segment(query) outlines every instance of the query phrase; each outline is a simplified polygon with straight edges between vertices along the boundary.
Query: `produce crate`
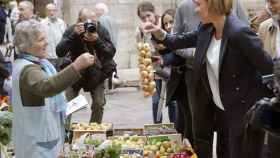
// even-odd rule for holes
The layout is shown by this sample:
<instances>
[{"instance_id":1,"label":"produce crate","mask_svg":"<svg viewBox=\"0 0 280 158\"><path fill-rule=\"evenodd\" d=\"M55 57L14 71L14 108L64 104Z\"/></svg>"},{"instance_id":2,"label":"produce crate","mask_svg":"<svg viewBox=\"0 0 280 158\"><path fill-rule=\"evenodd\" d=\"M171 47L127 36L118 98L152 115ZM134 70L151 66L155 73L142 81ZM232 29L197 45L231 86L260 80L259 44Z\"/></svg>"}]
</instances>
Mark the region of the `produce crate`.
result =
<instances>
[{"instance_id":1,"label":"produce crate","mask_svg":"<svg viewBox=\"0 0 280 158\"><path fill-rule=\"evenodd\" d=\"M144 127L144 135L158 135L171 134L175 134L178 132L175 129L174 125L173 123L169 123L167 124L145 124Z\"/></svg>"},{"instance_id":2,"label":"produce crate","mask_svg":"<svg viewBox=\"0 0 280 158\"><path fill-rule=\"evenodd\" d=\"M130 135L135 135L142 136L144 133L144 129L142 128L125 128L121 129L116 129L112 130L115 132L113 132L114 136Z\"/></svg>"},{"instance_id":3,"label":"produce crate","mask_svg":"<svg viewBox=\"0 0 280 158\"><path fill-rule=\"evenodd\" d=\"M111 123L102 123L108 125L108 128L101 130L96 130L90 129L88 126L87 128L85 123L82 123L84 128L85 125L85 128L83 129L78 129L72 128L73 126L74 124L74 126L80 123L72 123L71 127L71 131L70 131L72 136L71 140L73 140L77 139L81 136L87 133L92 134L106 134L106 138L107 137L113 136L113 124ZM88 125L90 125L89 123Z\"/></svg>"},{"instance_id":4,"label":"produce crate","mask_svg":"<svg viewBox=\"0 0 280 158\"><path fill-rule=\"evenodd\" d=\"M146 142L148 138L147 136L139 136L133 135L135 136L112 136L108 137L108 140L114 140L119 139L117 140L132 138L137 138L135 139L139 138L142 139Z\"/></svg>"},{"instance_id":5,"label":"produce crate","mask_svg":"<svg viewBox=\"0 0 280 158\"><path fill-rule=\"evenodd\" d=\"M93 131L87 130L73 130L72 133L73 131L73 136L72 140L75 140L79 138L83 135L87 133L92 134L105 134L107 138L108 137L113 136L113 130L103 130L97 131L91 130Z\"/></svg>"},{"instance_id":6,"label":"produce crate","mask_svg":"<svg viewBox=\"0 0 280 158\"><path fill-rule=\"evenodd\" d=\"M140 158L144 157L144 150L142 149L126 149L122 150L120 157L121 158L137 158L142 157Z\"/></svg>"},{"instance_id":7,"label":"produce crate","mask_svg":"<svg viewBox=\"0 0 280 158\"><path fill-rule=\"evenodd\" d=\"M181 146L182 142L182 138L181 134L168 134L164 135L159 135L143 136L128 136L130 137L122 136L114 136L108 137L108 140L122 139L134 137L132 138L140 138L145 140L146 143L147 141L155 138L159 138L163 137L167 138L171 141L177 141Z\"/></svg>"},{"instance_id":8,"label":"produce crate","mask_svg":"<svg viewBox=\"0 0 280 158\"><path fill-rule=\"evenodd\" d=\"M168 134L164 135L159 135L149 136L147 137L149 141L150 140L160 138L160 137L164 138L165 137L169 139L170 141L174 141L178 142L179 145L182 145L182 138L181 134Z\"/></svg>"}]
</instances>

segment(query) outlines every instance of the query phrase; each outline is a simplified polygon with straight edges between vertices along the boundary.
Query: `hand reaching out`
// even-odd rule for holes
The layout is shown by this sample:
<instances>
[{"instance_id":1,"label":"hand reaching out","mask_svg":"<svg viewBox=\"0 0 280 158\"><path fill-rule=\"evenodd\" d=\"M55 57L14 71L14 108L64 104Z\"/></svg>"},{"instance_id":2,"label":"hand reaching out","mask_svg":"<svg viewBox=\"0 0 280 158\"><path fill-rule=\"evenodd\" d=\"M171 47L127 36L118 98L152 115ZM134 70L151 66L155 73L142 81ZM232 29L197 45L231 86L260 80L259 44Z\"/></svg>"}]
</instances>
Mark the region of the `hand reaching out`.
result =
<instances>
[{"instance_id":1,"label":"hand reaching out","mask_svg":"<svg viewBox=\"0 0 280 158\"><path fill-rule=\"evenodd\" d=\"M140 31L144 33L145 34L152 33L155 37L156 38L159 40L164 40L164 39L166 32L162 29L161 28L160 23L156 24L156 25L148 21L149 22L141 22L140 27L139 26Z\"/></svg>"},{"instance_id":2,"label":"hand reaching out","mask_svg":"<svg viewBox=\"0 0 280 158\"><path fill-rule=\"evenodd\" d=\"M76 59L72 64L75 70L79 71L84 69L94 64L95 62L95 57L89 53L84 53L82 54L78 57Z\"/></svg>"},{"instance_id":3,"label":"hand reaching out","mask_svg":"<svg viewBox=\"0 0 280 158\"><path fill-rule=\"evenodd\" d=\"M145 34L150 33L154 33L160 30L161 30L160 23L156 25L151 22L147 21L148 22L141 22L140 24L140 28L139 26L140 31L144 33Z\"/></svg>"}]
</instances>

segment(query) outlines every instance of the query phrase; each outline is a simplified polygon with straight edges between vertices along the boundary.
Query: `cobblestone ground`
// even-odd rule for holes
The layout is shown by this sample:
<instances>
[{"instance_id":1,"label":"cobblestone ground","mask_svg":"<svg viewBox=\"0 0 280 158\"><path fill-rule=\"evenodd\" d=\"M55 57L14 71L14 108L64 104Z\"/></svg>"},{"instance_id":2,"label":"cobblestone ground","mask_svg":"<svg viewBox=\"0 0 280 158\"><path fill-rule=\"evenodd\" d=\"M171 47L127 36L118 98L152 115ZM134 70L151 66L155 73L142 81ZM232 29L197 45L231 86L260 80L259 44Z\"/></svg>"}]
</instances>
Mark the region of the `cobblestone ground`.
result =
<instances>
[{"instance_id":1,"label":"cobblestone ground","mask_svg":"<svg viewBox=\"0 0 280 158\"><path fill-rule=\"evenodd\" d=\"M112 122L116 128L132 128L143 127L144 124L152 123L152 103L151 98L144 98L141 92L136 88L117 88L111 93L106 95L107 102L105 106L104 114L103 118L103 122ZM74 114L72 121L75 122L88 122L90 115L90 110L83 110L78 112ZM163 115L163 122L169 122L166 108L164 108ZM91 104L90 94L81 92L83 93Z\"/></svg>"}]
</instances>

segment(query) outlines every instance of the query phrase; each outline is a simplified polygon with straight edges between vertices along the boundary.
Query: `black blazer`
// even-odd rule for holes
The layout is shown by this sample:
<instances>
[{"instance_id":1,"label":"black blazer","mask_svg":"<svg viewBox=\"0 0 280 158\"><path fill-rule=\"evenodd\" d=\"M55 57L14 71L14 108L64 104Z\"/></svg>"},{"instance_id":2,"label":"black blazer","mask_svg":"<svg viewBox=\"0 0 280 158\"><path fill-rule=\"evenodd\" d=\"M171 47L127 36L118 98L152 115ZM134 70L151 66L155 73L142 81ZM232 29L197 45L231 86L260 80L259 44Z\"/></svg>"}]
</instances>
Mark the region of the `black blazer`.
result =
<instances>
[{"instance_id":1,"label":"black blazer","mask_svg":"<svg viewBox=\"0 0 280 158\"><path fill-rule=\"evenodd\" d=\"M234 121L231 123L238 123L240 124L246 111L259 99L270 94L266 86L262 84L261 75L270 74L272 73L273 64L271 59L263 49L260 41L256 34L245 24L240 21L237 17L229 15L226 19L222 39L220 51L219 82L220 94L222 102L228 114L229 120ZM203 105L208 105L212 100L212 94L206 72L206 54L212 37L214 33L214 27L210 24L205 25L200 25L197 31L175 35L168 35L163 42L168 48L177 49L196 47L194 66L194 72L192 78L193 87L190 93L195 102L192 108L194 115L201 110L197 107L206 107Z\"/></svg>"}]
</instances>

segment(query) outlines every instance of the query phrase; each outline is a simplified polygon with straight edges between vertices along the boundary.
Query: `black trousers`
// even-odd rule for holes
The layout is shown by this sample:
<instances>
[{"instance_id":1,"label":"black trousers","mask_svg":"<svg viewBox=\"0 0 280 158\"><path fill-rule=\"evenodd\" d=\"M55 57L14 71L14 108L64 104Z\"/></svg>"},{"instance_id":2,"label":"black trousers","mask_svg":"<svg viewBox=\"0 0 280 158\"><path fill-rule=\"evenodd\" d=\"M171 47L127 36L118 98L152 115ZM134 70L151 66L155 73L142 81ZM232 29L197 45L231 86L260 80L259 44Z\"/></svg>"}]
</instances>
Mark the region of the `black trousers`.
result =
<instances>
[{"instance_id":1,"label":"black trousers","mask_svg":"<svg viewBox=\"0 0 280 158\"><path fill-rule=\"evenodd\" d=\"M262 144L264 140L264 133L259 131L255 132L251 132L250 135L251 139L245 145L244 140L244 130L240 127L243 125L234 125L231 120L226 111L222 110L212 103L210 105L206 105L202 107L198 107L201 109L198 111L195 106L194 115L194 142L194 147L197 153L199 158L213 158L212 152L213 148L213 134L215 130L217 133L217 144L216 148L217 154L217 158L261 158ZM254 151L250 152L250 156L246 155L244 151Z\"/></svg>"},{"instance_id":2,"label":"black trousers","mask_svg":"<svg viewBox=\"0 0 280 158\"><path fill-rule=\"evenodd\" d=\"M267 158L280 158L280 138L278 137L274 137L276 136L269 135L268 137L267 150L268 148Z\"/></svg>"},{"instance_id":3,"label":"black trousers","mask_svg":"<svg viewBox=\"0 0 280 158\"><path fill-rule=\"evenodd\" d=\"M5 29L6 23L4 23L0 22L0 44L3 44L4 40L5 33Z\"/></svg>"},{"instance_id":4,"label":"black trousers","mask_svg":"<svg viewBox=\"0 0 280 158\"><path fill-rule=\"evenodd\" d=\"M177 106L176 125L176 129L178 132L178 133L182 134L183 137L189 139L190 143L193 144L193 136L192 123L192 119L190 107L188 100L188 98L187 87L184 79L182 79L181 82L176 90L175 94L176 98Z\"/></svg>"}]
</instances>

